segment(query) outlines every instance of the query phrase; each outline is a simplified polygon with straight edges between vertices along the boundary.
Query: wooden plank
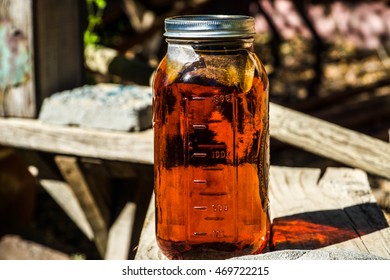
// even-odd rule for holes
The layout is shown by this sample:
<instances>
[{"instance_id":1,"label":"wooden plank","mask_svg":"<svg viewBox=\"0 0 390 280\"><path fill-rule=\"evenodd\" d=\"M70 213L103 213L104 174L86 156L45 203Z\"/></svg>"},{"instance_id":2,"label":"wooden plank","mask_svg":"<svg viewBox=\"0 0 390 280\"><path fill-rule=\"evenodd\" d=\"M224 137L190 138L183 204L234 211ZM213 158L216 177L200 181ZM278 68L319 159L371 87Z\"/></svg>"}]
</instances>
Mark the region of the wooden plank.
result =
<instances>
[{"instance_id":1,"label":"wooden plank","mask_svg":"<svg viewBox=\"0 0 390 280\"><path fill-rule=\"evenodd\" d=\"M360 170L347 168L328 168L323 177L320 180L320 170L307 168L293 168L272 166L270 176L270 201L272 220L271 250L294 249L312 249L331 250L335 248L373 254L381 257L390 258L390 229L380 209L376 204L369 186L366 173ZM166 259L158 248L155 237L154 196L151 201L139 243L136 259Z\"/></svg>"},{"instance_id":2,"label":"wooden plank","mask_svg":"<svg viewBox=\"0 0 390 280\"><path fill-rule=\"evenodd\" d=\"M97 206L96 202L77 163L77 159L73 157L61 156L56 156L55 160L64 178L72 188L79 202L94 233L94 241L99 252L102 257L104 257L106 250L108 230L108 226L100 210Z\"/></svg>"},{"instance_id":3,"label":"wooden plank","mask_svg":"<svg viewBox=\"0 0 390 280\"><path fill-rule=\"evenodd\" d=\"M32 4L33 0L2 0L0 4L1 11L0 16L3 19L0 26L8 28L8 43L13 44L13 48L8 44L2 45L2 51L7 51L8 47L14 50L8 49L14 57L7 61L13 65L1 65L0 72L5 71L4 75L11 74L13 82L9 83L4 98L4 107L6 116L24 117L34 117L36 113L35 98L34 76L33 43L33 27ZM3 85L0 80L0 97ZM23 65L19 64L22 57ZM0 107L0 116L2 115L1 111L3 106ZM8 71L2 68L8 66ZM14 78L19 75L18 79ZM14 72L16 69L17 73ZM0 99L0 104L2 100Z\"/></svg>"},{"instance_id":4,"label":"wooden plank","mask_svg":"<svg viewBox=\"0 0 390 280\"><path fill-rule=\"evenodd\" d=\"M296 146L305 150L340 162L353 167L359 168L377 175L390 178L390 144L371 137L342 127L275 104L271 102L270 107L270 130L271 136L283 142Z\"/></svg>"},{"instance_id":5,"label":"wooden plank","mask_svg":"<svg viewBox=\"0 0 390 280\"><path fill-rule=\"evenodd\" d=\"M136 216L136 204L132 202L127 202L122 209L120 213L110 228L108 234L107 247L104 259L119 260L123 260L128 259L133 230L133 227ZM56 180L46 180L39 180L42 186L64 211L78 227L90 240L94 240L94 233L79 202L79 201L69 184ZM99 161L94 161L83 159L82 160L83 165L90 164L92 165L86 168L90 168L101 167L96 171L105 173L101 166L111 166L113 163L113 170L122 178L128 178L128 175L133 176L135 171L126 163L112 162L107 162L103 163ZM130 174L129 174L125 171L130 171ZM100 205L98 209L102 210ZM124 164L124 168L120 166ZM90 190L92 195L93 190Z\"/></svg>"},{"instance_id":6,"label":"wooden plank","mask_svg":"<svg viewBox=\"0 0 390 280\"><path fill-rule=\"evenodd\" d=\"M116 220L111 227L109 231L108 241L107 245L107 249L105 257L106 260L124 260L128 259L133 227L135 217L136 203L128 202L124 207Z\"/></svg>"},{"instance_id":7,"label":"wooden plank","mask_svg":"<svg viewBox=\"0 0 390 280\"><path fill-rule=\"evenodd\" d=\"M105 131L91 130L72 127L61 127L44 124L31 120L9 119L0 119L0 144L52 152L107 159L153 164L153 133L151 129L143 132L131 133L120 133ZM372 173L383 177L390 178L390 144L374 138L298 112L273 103L270 103L270 130L271 136L281 141L298 147L308 151Z\"/></svg>"},{"instance_id":8,"label":"wooden plank","mask_svg":"<svg viewBox=\"0 0 390 280\"><path fill-rule=\"evenodd\" d=\"M153 193L145 219L144 225L141 234L138 247L137 248L137 252L135 258L137 260L166 260L167 258L161 251L158 246L156 241L155 234L155 197Z\"/></svg>"},{"instance_id":9,"label":"wooden plank","mask_svg":"<svg viewBox=\"0 0 390 280\"><path fill-rule=\"evenodd\" d=\"M84 234L89 240L94 240L94 234L90 225L80 204L71 187L66 183L61 181L53 180L49 180L40 180L40 184L64 211L68 216Z\"/></svg>"},{"instance_id":10,"label":"wooden plank","mask_svg":"<svg viewBox=\"0 0 390 280\"><path fill-rule=\"evenodd\" d=\"M38 67L36 69L36 81L38 112L44 98L56 92L80 86L83 84L84 74L84 68L82 21L82 8L81 1L75 0L62 1L50 0L34 0L35 28L36 36L34 37L36 46L35 61Z\"/></svg>"},{"instance_id":11,"label":"wooden plank","mask_svg":"<svg viewBox=\"0 0 390 280\"><path fill-rule=\"evenodd\" d=\"M102 160L98 159L81 158L79 166L82 173L91 193L95 200L95 202L106 224L109 225L111 221L112 188L111 180L107 170L104 165Z\"/></svg>"},{"instance_id":12,"label":"wooden plank","mask_svg":"<svg viewBox=\"0 0 390 280\"><path fill-rule=\"evenodd\" d=\"M153 164L153 131L149 130L141 132L130 133L107 131L92 129L83 129L75 127L57 126L45 124L35 120L11 118L5 119L0 118L0 143L6 146L10 146L68 155L73 155L86 157L142 163Z\"/></svg>"},{"instance_id":13,"label":"wooden plank","mask_svg":"<svg viewBox=\"0 0 390 280\"><path fill-rule=\"evenodd\" d=\"M366 173L358 169L342 168L328 168L320 180L320 169L295 169L283 167L271 167L270 195L272 219L272 234L270 244L271 250L294 249L313 249L324 248L328 250L339 249L368 253L386 258L390 258L390 229L382 212L376 202L369 185Z\"/></svg>"},{"instance_id":14,"label":"wooden plank","mask_svg":"<svg viewBox=\"0 0 390 280\"><path fill-rule=\"evenodd\" d=\"M372 254L390 259L390 232L389 225L380 207L376 204L376 200L373 195L366 174L360 170L354 169L344 169L328 168L325 174L319 182L318 186L324 189L328 193L328 197L345 212L350 224L353 229L360 237L354 241L362 243L366 251ZM338 243L325 248L328 249L339 248ZM351 242L345 241L341 248L346 248Z\"/></svg>"},{"instance_id":15,"label":"wooden plank","mask_svg":"<svg viewBox=\"0 0 390 280\"><path fill-rule=\"evenodd\" d=\"M2 10L0 16L10 23L11 28L7 27L10 32L7 39L11 46L6 45L2 50L12 49L12 56L18 56L19 60L15 59L10 59L11 66L15 66L23 57L24 65L18 65L18 72L23 79L8 84L5 97L5 115L17 117L35 117L44 98L55 92L83 85L84 75L84 70L82 18L82 9L81 1L75 0L66 1L44 0L1 0L0 5ZM12 69L17 69L10 66L8 70L3 70L6 74L13 73L13 81L15 76ZM0 82L0 100L2 96L1 80ZM0 106L0 115L2 115L2 106ZM1 22L0 27L5 25ZM24 54L22 58L19 53Z\"/></svg>"}]
</instances>

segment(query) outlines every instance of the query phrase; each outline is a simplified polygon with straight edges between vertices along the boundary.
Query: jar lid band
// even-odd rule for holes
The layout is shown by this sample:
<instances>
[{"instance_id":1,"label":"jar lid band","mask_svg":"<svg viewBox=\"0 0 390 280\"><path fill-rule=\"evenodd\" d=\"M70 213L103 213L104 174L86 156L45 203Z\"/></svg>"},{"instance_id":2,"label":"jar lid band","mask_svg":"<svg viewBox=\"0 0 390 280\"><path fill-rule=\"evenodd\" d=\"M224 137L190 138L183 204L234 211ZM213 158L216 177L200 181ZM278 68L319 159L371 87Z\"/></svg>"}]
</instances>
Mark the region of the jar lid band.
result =
<instances>
[{"instance_id":1,"label":"jar lid band","mask_svg":"<svg viewBox=\"0 0 390 280\"><path fill-rule=\"evenodd\" d=\"M186 15L184 16L176 16L165 19L165 31L164 36L168 37L183 38L203 38L207 39L214 38L244 38L253 37L255 33L254 17L239 15Z\"/></svg>"}]
</instances>

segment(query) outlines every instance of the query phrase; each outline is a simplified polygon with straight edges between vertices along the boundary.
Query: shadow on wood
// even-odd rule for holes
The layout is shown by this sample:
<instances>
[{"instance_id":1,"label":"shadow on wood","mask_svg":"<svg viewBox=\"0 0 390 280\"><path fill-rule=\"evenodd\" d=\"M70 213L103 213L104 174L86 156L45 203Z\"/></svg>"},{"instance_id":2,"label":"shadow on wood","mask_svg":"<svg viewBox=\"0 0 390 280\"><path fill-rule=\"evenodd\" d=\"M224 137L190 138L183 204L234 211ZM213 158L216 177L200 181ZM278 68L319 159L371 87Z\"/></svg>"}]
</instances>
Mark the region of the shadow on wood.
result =
<instances>
[{"instance_id":1,"label":"shadow on wood","mask_svg":"<svg viewBox=\"0 0 390 280\"><path fill-rule=\"evenodd\" d=\"M388 226L377 204L375 203L366 203L348 207L344 209L339 209L308 212L276 218L273 221L271 233L270 247L272 251L276 250L293 249L317 249L332 245L346 241L387 228ZM358 214L365 212L369 219L364 218Z\"/></svg>"}]
</instances>

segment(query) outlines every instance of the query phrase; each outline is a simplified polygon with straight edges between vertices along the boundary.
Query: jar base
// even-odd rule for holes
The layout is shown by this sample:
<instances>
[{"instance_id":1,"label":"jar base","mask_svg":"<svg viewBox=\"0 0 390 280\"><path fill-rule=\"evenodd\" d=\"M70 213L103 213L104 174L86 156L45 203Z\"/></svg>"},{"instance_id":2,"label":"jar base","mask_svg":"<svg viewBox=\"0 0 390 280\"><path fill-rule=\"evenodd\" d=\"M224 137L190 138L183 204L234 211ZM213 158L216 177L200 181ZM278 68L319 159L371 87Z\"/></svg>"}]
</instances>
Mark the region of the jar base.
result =
<instances>
[{"instance_id":1,"label":"jar base","mask_svg":"<svg viewBox=\"0 0 390 280\"><path fill-rule=\"evenodd\" d=\"M183 242L173 242L161 240L158 240L159 247L164 255L168 258L174 260L219 260L226 259L248 255L252 255L259 254L263 252L267 246L268 242L263 242L260 247L258 246L249 245L243 246L239 244L225 243L209 243L193 244L189 245Z\"/></svg>"}]
</instances>

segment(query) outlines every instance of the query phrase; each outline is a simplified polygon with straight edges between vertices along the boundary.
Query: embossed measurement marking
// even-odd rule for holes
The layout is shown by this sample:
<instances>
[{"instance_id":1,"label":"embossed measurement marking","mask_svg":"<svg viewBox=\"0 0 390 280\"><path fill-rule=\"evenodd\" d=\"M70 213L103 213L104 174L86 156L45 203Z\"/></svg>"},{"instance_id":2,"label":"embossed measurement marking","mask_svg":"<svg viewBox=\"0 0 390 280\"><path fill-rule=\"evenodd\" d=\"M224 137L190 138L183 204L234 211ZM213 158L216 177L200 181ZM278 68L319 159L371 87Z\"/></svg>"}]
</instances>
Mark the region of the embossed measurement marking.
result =
<instances>
[{"instance_id":1,"label":"embossed measurement marking","mask_svg":"<svg viewBox=\"0 0 390 280\"><path fill-rule=\"evenodd\" d=\"M219 167L204 167L203 170L208 171L220 171L224 169L220 167Z\"/></svg>"},{"instance_id":2,"label":"embossed measurement marking","mask_svg":"<svg viewBox=\"0 0 390 280\"><path fill-rule=\"evenodd\" d=\"M193 208L196 210L206 210L209 208L206 206L194 206Z\"/></svg>"},{"instance_id":3,"label":"embossed measurement marking","mask_svg":"<svg viewBox=\"0 0 390 280\"><path fill-rule=\"evenodd\" d=\"M220 221L225 219L222 217L206 217L205 220Z\"/></svg>"},{"instance_id":4,"label":"embossed measurement marking","mask_svg":"<svg viewBox=\"0 0 390 280\"><path fill-rule=\"evenodd\" d=\"M205 236L208 234L205 232L194 232L193 234L196 236Z\"/></svg>"},{"instance_id":5,"label":"embossed measurement marking","mask_svg":"<svg viewBox=\"0 0 390 280\"><path fill-rule=\"evenodd\" d=\"M196 184L207 184L207 180L198 179L194 179L193 182Z\"/></svg>"},{"instance_id":6,"label":"embossed measurement marking","mask_svg":"<svg viewBox=\"0 0 390 280\"><path fill-rule=\"evenodd\" d=\"M207 156L207 153L193 153L192 157L203 158Z\"/></svg>"},{"instance_id":7,"label":"embossed measurement marking","mask_svg":"<svg viewBox=\"0 0 390 280\"><path fill-rule=\"evenodd\" d=\"M199 100L205 100L206 98L207 97L196 96L192 96L191 99L192 100L196 101Z\"/></svg>"},{"instance_id":8,"label":"embossed measurement marking","mask_svg":"<svg viewBox=\"0 0 390 280\"><path fill-rule=\"evenodd\" d=\"M198 194L202 195L209 196L224 196L228 194L227 192L201 192Z\"/></svg>"},{"instance_id":9,"label":"embossed measurement marking","mask_svg":"<svg viewBox=\"0 0 390 280\"><path fill-rule=\"evenodd\" d=\"M187 229L187 233L190 239L199 240L210 238L215 240L226 237L225 230L232 239L235 235L235 229L233 223L225 221L235 217L234 206L234 199L235 193L231 187L234 183L234 175L232 171L231 165L235 159L235 142L231 143L230 138L225 142L225 130L227 130L226 135L231 135L235 133L234 123L221 131L220 125L228 120L228 115L233 115L235 107L227 103L233 103L235 99L233 95L217 95L207 92L202 96L196 96L188 97L185 102L186 122L187 135L185 139L186 151L186 159L188 166L194 169L194 172L189 173L188 191L189 197L188 212L191 223Z\"/></svg>"},{"instance_id":10,"label":"embossed measurement marking","mask_svg":"<svg viewBox=\"0 0 390 280\"><path fill-rule=\"evenodd\" d=\"M199 129L200 130L207 129L207 126L203 124L194 124L192 125L193 129Z\"/></svg>"}]
</instances>

